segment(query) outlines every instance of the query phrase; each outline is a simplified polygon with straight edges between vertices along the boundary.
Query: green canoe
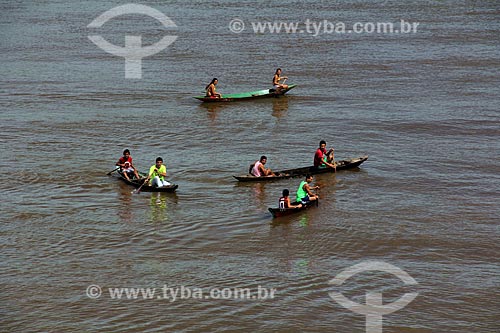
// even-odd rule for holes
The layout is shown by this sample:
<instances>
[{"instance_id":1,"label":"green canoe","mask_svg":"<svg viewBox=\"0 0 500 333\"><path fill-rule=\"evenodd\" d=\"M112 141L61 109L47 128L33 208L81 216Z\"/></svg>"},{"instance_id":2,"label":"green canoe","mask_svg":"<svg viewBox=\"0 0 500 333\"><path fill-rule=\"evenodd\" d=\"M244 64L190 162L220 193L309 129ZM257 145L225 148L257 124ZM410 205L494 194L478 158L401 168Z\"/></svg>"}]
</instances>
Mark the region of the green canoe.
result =
<instances>
[{"instance_id":1,"label":"green canoe","mask_svg":"<svg viewBox=\"0 0 500 333\"><path fill-rule=\"evenodd\" d=\"M195 96L195 98L203 102L228 102L240 100L255 99L259 98L272 97L276 97L284 94L298 85L293 84L289 85L287 89L283 89L278 92L274 89L268 89L249 92L232 94L222 94L222 98L217 98L202 96Z\"/></svg>"}]
</instances>

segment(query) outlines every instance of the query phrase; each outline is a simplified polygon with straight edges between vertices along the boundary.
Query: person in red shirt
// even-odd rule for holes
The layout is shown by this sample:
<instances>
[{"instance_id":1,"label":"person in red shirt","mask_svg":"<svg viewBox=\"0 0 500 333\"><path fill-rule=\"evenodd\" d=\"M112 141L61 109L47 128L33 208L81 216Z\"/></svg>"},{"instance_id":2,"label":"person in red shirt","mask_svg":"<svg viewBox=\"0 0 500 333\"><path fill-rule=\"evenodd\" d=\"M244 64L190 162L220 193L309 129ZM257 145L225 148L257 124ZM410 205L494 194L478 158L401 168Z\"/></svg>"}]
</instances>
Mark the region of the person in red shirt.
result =
<instances>
[{"instance_id":1,"label":"person in red shirt","mask_svg":"<svg viewBox=\"0 0 500 333\"><path fill-rule=\"evenodd\" d=\"M141 179L140 178L136 169L133 165L132 162L132 158L130 155L130 151L126 148L123 152L123 156L119 158L118 163L117 161L116 166L119 166L121 172L126 179L130 181L130 176L135 176L137 180L138 179Z\"/></svg>"},{"instance_id":2,"label":"person in red shirt","mask_svg":"<svg viewBox=\"0 0 500 333\"><path fill-rule=\"evenodd\" d=\"M327 151L326 148L326 141L322 140L321 140L319 144L319 148L317 149L315 154L314 157L314 167L319 168L324 168L329 167L334 168L335 172L336 170L336 165L334 161L334 150L332 147L331 149Z\"/></svg>"}]
</instances>

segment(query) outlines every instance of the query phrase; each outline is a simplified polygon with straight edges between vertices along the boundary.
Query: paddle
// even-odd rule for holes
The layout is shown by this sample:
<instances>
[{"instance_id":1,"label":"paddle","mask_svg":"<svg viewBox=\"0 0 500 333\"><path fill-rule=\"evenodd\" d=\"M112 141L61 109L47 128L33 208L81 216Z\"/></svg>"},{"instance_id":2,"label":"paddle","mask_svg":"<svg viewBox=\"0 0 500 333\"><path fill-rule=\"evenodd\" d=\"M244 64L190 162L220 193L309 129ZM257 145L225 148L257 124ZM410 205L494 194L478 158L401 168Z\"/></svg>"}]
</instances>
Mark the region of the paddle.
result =
<instances>
[{"instance_id":1,"label":"paddle","mask_svg":"<svg viewBox=\"0 0 500 333\"><path fill-rule=\"evenodd\" d=\"M146 184L148 179L146 179L141 186L137 189L131 192L131 193L140 194L140 191L145 184Z\"/></svg>"},{"instance_id":2,"label":"paddle","mask_svg":"<svg viewBox=\"0 0 500 333\"><path fill-rule=\"evenodd\" d=\"M120 169L118 168L120 167L116 166L115 169L114 169L107 173L108 176L112 174L114 172Z\"/></svg>"},{"instance_id":3,"label":"paddle","mask_svg":"<svg viewBox=\"0 0 500 333\"><path fill-rule=\"evenodd\" d=\"M336 167L334 155L333 155L332 159L332 163L334 170L335 173L336 171ZM331 153L335 154L334 153L333 148L331 148Z\"/></svg>"},{"instance_id":4,"label":"paddle","mask_svg":"<svg viewBox=\"0 0 500 333\"><path fill-rule=\"evenodd\" d=\"M287 91L285 90L287 89L280 87L279 87L275 89L275 94L280 95L282 91L283 90ZM286 77L281 84L284 85L287 79Z\"/></svg>"}]
</instances>

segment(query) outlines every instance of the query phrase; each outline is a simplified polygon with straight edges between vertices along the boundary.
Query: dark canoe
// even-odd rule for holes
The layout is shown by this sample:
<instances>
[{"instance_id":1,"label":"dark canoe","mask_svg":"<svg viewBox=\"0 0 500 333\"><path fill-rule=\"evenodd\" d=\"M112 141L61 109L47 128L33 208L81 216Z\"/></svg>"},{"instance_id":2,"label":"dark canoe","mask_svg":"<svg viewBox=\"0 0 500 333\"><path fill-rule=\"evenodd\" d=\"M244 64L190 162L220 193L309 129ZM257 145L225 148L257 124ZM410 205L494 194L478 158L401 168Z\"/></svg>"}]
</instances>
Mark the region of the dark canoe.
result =
<instances>
[{"instance_id":1,"label":"dark canoe","mask_svg":"<svg viewBox=\"0 0 500 333\"><path fill-rule=\"evenodd\" d=\"M283 209L277 208L268 208L269 212L273 215L273 218L276 218L280 217L285 216L299 212L314 206L318 206L319 202L319 200L314 200L316 201L311 201L304 205L300 208L287 208ZM298 204L298 202L294 202L293 204Z\"/></svg>"},{"instance_id":2,"label":"dark canoe","mask_svg":"<svg viewBox=\"0 0 500 333\"><path fill-rule=\"evenodd\" d=\"M330 173L334 172L334 168L317 168L313 166L284 170L274 172L276 176L268 176L256 177L250 174L237 176L232 176L239 181L243 182L260 181L270 181L290 178L304 176L307 174L313 174ZM336 171L343 170L355 168L361 164L368 159L368 156L362 156L362 157L344 160L336 162L337 166Z\"/></svg>"},{"instance_id":3,"label":"dark canoe","mask_svg":"<svg viewBox=\"0 0 500 333\"><path fill-rule=\"evenodd\" d=\"M283 89L278 92L274 89L267 89L249 92L240 93L232 94L222 94L222 98L214 98L203 96L195 96L195 98L203 102L229 102L241 100L256 99L260 98L273 97L277 97L283 95L298 85L293 84L289 85L287 89Z\"/></svg>"},{"instance_id":4,"label":"dark canoe","mask_svg":"<svg viewBox=\"0 0 500 333\"><path fill-rule=\"evenodd\" d=\"M143 182L142 180L135 179L127 180L119 170L118 172L119 178L127 184L133 186L137 188L141 187L140 191L143 192L175 192L175 191L178 187L178 185L174 184L166 186L164 186L160 188L148 185L140 186L144 183ZM146 176L146 174L139 172L140 177L141 176Z\"/></svg>"}]
</instances>

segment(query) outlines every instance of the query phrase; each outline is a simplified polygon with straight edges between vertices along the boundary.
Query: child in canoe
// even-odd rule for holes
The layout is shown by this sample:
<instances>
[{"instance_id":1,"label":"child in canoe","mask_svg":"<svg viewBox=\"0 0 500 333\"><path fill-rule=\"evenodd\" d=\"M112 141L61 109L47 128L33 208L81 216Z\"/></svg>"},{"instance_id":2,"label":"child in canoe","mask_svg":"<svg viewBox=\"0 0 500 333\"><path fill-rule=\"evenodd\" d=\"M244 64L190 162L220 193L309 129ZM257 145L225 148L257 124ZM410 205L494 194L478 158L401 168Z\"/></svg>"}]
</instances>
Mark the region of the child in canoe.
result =
<instances>
[{"instance_id":1,"label":"child in canoe","mask_svg":"<svg viewBox=\"0 0 500 333\"><path fill-rule=\"evenodd\" d=\"M301 208L302 206L302 204L301 203L297 204L292 204L290 201L289 195L289 191L288 189L284 189L282 193L282 197L280 197L279 202L279 207L280 209L297 208Z\"/></svg>"}]
</instances>

